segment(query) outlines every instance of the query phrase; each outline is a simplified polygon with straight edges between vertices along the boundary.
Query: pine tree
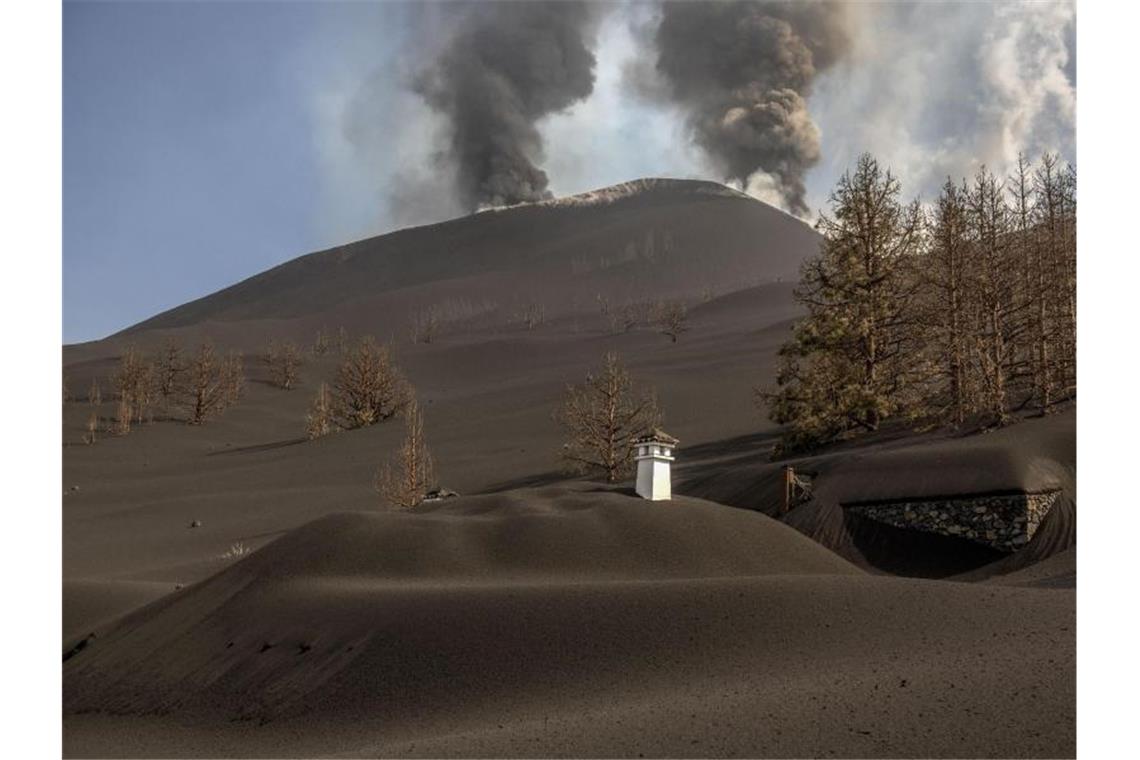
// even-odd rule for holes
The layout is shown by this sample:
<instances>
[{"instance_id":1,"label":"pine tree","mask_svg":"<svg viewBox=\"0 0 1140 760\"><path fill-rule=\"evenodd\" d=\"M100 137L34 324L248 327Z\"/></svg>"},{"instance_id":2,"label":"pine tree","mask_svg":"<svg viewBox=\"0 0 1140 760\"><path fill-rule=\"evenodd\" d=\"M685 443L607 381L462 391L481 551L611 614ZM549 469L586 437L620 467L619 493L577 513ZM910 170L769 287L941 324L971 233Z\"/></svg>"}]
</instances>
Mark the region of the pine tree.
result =
<instances>
[{"instance_id":1,"label":"pine tree","mask_svg":"<svg viewBox=\"0 0 1140 760\"><path fill-rule=\"evenodd\" d=\"M931 410L935 417L943 419L956 426L962 425L972 410L973 393L969 365L972 326L968 320L970 291L967 268L969 260L966 197L966 187L956 185L948 178L934 207L929 226L928 247L923 266L917 268L924 297L915 301L925 307L922 320L928 331L928 339L923 343L930 354L936 380L945 387L946 402L944 408Z\"/></svg>"},{"instance_id":2,"label":"pine tree","mask_svg":"<svg viewBox=\"0 0 1140 760\"><path fill-rule=\"evenodd\" d=\"M921 243L922 221L918 204L902 205L898 180L867 153L859 159L854 173L844 174L830 198L831 214L822 216L817 227L824 237L819 255L805 263L796 297L808 309L808 316L795 326L792 340L781 349L782 362L776 392L760 392L774 420L789 426L783 448L794 448L820 443L856 429L875 431L884 419L904 410L907 387L913 373L908 370L908 345L912 338L909 309L913 288L907 272Z\"/></svg>"},{"instance_id":3,"label":"pine tree","mask_svg":"<svg viewBox=\"0 0 1140 760\"><path fill-rule=\"evenodd\" d=\"M1003 185L993 174L983 167L976 176L967 194L967 205L972 236L970 251L971 286L976 294L973 305L978 339L976 357L982 388L981 406L993 423L1004 424L1009 419L1010 383L1015 359L1014 346L1018 336L1017 305L1014 295L1017 283L1017 271L1011 264L1011 220Z\"/></svg>"}]
</instances>

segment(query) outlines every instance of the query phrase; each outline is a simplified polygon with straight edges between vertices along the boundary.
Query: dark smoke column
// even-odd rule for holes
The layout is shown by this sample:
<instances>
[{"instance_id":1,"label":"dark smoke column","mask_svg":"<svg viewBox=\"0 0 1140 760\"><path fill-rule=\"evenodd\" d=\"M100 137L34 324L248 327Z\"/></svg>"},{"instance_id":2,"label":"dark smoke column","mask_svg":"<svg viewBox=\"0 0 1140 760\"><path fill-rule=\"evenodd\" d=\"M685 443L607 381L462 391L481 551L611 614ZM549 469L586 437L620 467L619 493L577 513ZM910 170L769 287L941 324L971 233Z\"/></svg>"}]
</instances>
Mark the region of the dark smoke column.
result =
<instances>
[{"instance_id":1,"label":"dark smoke column","mask_svg":"<svg viewBox=\"0 0 1140 760\"><path fill-rule=\"evenodd\" d=\"M594 9L584 2L550 2L520 3L490 2L469 5L458 20L457 31L438 57L419 74L414 87L432 108L448 117L452 131L447 152L457 171L459 200L470 209L551 198L546 174L533 163L542 155L542 140L535 124L540 117L563 110L593 92L595 58L591 51L594 29Z\"/></svg>"},{"instance_id":2,"label":"dark smoke column","mask_svg":"<svg viewBox=\"0 0 1140 760\"><path fill-rule=\"evenodd\" d=\"M780 2L665 2L654 40L657 52L656 73L663 79L667 96L685 109L694 138L727 180L737 180L743 185L759 170L773 178L789 210L801 215L807 212L803 176L820 158L820 135L807 110L806 102L816 75L834 63L849 48L844 9L838 3Z\"/></svg>"}]
</instances>

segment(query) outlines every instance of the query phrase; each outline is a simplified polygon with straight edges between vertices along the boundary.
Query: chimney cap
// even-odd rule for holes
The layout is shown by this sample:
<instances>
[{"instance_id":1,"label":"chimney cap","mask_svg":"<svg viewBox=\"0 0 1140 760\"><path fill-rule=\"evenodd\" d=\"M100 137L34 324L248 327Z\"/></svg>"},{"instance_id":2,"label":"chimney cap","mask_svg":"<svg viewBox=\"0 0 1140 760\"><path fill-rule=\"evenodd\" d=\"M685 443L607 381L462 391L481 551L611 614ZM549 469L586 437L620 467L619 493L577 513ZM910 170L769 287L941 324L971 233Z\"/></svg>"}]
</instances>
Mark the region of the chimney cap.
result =
<instances>
[{"instance_id":1,"label":"chimney cap","mask_svg":"<svg viewBox=\"0 0 1140 760\"><path fill-rule=\"evenodd\" d=\"M634 444L651 443L660 443L675 446L679 443L679 440L671 436L660 429L656 427L632 439Z\"/></svg>"}]
</instances>

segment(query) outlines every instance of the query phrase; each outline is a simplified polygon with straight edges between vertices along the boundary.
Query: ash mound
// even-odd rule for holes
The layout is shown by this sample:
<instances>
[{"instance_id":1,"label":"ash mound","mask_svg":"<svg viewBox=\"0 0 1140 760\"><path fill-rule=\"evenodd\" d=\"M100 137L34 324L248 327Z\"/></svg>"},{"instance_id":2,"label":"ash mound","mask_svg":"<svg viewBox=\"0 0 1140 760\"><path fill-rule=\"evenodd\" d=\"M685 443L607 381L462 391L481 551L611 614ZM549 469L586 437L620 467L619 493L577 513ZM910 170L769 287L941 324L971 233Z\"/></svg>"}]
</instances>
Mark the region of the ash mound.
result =
<instances>
[{"instance_id":1,"label":"ash mound","mask_svg":"<svg viewBox=\"0 0 1140 760\"><path fill-rule=\"evenodd\" d=\"M131 754L210 756L387 756L684 755L698 751L715 756L810 756L818 746L841 747L844 755L872 755L882 736L892 736L904 755L959 754L998 756L1066 751L1073 743L1073 724L1060 719L1072 688L1072 592L872 577L767 516L688 498L652 504L615 491L576 486L461 498L400 514L336 514L304 525L222 572L122 618L72 646L64 663L63 707L72 739L87 748L122 746L120 730L131 731ZM905 716L883 708L884 695L905 694ZM968 713L978 729L962 737L959 722Z\"/></svg>"}]
</instances>

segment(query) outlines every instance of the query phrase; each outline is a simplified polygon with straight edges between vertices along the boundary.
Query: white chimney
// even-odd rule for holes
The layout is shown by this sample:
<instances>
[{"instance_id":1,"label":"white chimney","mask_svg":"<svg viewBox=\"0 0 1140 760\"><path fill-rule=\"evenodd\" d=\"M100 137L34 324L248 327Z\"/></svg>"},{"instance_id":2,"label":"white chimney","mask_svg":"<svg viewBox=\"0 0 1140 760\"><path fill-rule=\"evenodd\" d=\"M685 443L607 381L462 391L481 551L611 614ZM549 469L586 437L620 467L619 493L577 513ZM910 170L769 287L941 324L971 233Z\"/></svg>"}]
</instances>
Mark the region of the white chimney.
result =
<instances>
[{"instance_id":1,"label":"white chimney","mask_svg":"<svg viewBox=\"0 0 1140 760\"><path fill-rule=\"evenodd\" d=\"M636 493L642 497L651 500L671 500L671 464L674 460L673 451L679 441L656 428L651 431L634 439L633 443L637 465Z\"/></svg>"}]
</instances>

